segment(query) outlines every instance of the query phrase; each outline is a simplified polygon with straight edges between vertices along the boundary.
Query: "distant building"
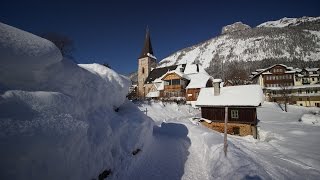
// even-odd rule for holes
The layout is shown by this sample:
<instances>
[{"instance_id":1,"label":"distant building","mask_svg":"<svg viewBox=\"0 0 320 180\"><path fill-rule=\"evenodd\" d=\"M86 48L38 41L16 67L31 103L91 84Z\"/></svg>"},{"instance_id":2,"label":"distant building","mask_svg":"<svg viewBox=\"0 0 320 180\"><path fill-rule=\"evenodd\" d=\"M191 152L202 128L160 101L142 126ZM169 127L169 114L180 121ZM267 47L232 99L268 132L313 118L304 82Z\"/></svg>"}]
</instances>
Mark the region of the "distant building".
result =
<instances>
[{"instance_id":1,"label":"distant building","mask_svg":"<svg viewBox=\"0 0 320 180\"><path fill-rule=\"evenodd\" d=\"M264 69L258 69L254 72L250 76L253 83L261 85L263 89L267 101L279 102L283 102L284 98L288 98L288 104L295 104L301 106L313 106L320 107L320 77L319 79L320 72L319 68L306 68L302 69L290 67L282 64L276 64Z\"/></svg>"},{"instance_id":2,"label":"distant building","mask_svg":"<svg viewBox=\"0 0 320 180\"><path fill-rule=\"evenodd\" d=\"M214 79L213 88L205 88L201 89L200 94L196 102L196 106L201 107L201 117L212 121L212 123L205 125L211 128L220 132L224 132L225 111L225 107L228 107L228 126L227 133L232 134L243 136L248 135L253 135L256 139L257 135L257 112L256 108L262 104L264 100L263 93L260 85L244 85L236 86L220 87L220 82L215 80Z\"/></svg>"},{"instance_id":3,"label":"distant building","mask_svg":"<svg viewBox=\"0 0 320 180\"><path fill-rule=\"evenodd\" d=\"M194 103L198 96L201 88L207 87L211 87L213 78L208 74L200 64L182 64L158 68L156 68L156 59L154 55L151 43L150 36L148 29L147 29L145 41L143 50L138 60L139 61L138 70L138 97L143 98L165 99L172 100L185 100L189 103Z\"/></svg>"}]
</instances>

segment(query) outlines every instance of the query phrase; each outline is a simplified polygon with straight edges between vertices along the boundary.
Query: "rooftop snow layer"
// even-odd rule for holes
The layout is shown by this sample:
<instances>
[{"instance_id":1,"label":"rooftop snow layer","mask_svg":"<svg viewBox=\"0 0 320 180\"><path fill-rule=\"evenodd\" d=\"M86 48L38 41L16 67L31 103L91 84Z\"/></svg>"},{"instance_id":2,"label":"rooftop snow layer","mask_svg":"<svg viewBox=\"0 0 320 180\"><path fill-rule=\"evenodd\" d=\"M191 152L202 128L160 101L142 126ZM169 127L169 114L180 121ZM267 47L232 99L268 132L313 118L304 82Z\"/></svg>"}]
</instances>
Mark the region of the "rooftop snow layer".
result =
<instances>
[{"instance_id":1,"label":"rooftop snow layer","mask_svg":"<svg viewBox=\"0 0 320 180\"><path fill-rule=\"evenodd\" d=\"M196 64L186 64L185 71L184 69L184 74L189 74L200 73L198 72L202 73L206 73L206 72L203 67L199 64L198 65ZM198 70L200 71L197 71Z\"/></svg>"},{"instance_id":2,"label":"rooftop snow layer","mask_svg":"<svg viewBox=\"0 0 320 180\"><path fill-rule=\"evenodd\" d=\"M199 73L195 74L191 74L187 76L190 78L190 81L187 87L186 88L186 89L197 88L202 88L206 87L206 85L208 81L211 77L212 80L213 78L207 74L203 73Z\"/></svg>"},{"instance_id":3,"label":"rooftop snow layer","mask_svg":"<svg viewBox=\"0 0 320 180\"><path fill-rule=\"evenodd\" d=\"M236 86L222 87L220 90L220 95L216 96L214 96L214 88L205 88L201 89L199 96L196 103L196 106L258 106L263 103L264 99L264 97L261 86L257 85L244 85L242 86Z\"/></svg>"}]
</instances>

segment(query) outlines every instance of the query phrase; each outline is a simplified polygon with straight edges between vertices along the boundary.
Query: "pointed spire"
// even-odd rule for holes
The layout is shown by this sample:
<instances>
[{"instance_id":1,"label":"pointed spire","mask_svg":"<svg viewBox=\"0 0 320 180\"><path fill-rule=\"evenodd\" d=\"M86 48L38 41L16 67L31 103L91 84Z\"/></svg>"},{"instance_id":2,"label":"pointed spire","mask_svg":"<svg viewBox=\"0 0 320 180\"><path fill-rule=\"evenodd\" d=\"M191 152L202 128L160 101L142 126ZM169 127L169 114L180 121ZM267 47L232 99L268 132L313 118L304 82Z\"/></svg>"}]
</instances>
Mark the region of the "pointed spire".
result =
<instances>
[{"instance_id":1,"label":"pointed spire","mask_svg":"<svg viewBox=\"0 0 320 180\"><path fill-rule=\"evenodd\" d=\"M144 45L142 52L139 58L147 57L148 55L149 54L153 56L154 56L152 47L151 42L151 40L149 31L149 27L147 25L146 30L146 34L145 38Z\"/></svg>"}]
</instances>

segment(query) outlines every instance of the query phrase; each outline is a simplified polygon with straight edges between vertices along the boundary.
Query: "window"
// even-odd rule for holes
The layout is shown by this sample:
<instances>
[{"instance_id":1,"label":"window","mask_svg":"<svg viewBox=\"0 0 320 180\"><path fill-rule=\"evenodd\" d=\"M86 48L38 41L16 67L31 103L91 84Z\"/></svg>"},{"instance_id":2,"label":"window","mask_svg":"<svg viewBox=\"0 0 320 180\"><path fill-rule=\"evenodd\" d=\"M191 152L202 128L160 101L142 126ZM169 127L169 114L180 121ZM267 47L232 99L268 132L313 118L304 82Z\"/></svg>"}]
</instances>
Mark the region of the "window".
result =
<instances>
[{"instance_id":1,"label":"window","mask_svg":"<svg viewBox=\"0 0 320 180\"><path fill-rule=\"evenodd\" d=\"M234 119L238 119L239 118L239 114L238 110L231 110L231 118Z\"/></svg>"},{"instance_id":2,"label":"window","mask_svg":"<svg viewBox=\"0 0 320 180\"><path fill-rule=\"evenodd\" d=\"M300 102L300 106L303 106L302 102L301 104Z\"/></svg>"},{"instance_id":3,"label":"window","mask_svg":"<svg viewBox=\"0 0 320 180\"><path fill-rule=\"evenodd\" d=\"M180 79L173 79L172 81L172 85L180 85Z\"/></svg>"},{"instance_id":4,"label":"window","mask_svg":"<svg viewBox=\"0 0 320 180\"><path fill-rule=\"evenodd\" d=\"M144 74L145 70L144 71L144 67L142 67L142 74Z\"/></svg>"},{"instance_id":5,"label":"window","mask_svg":"<svg viewBox=\"0 0 320 180\"><path fill-rule=\"evenodd\" d=\"M312 81L315 81L315 78L312 78Z\"/></svg>"}]
</instances>

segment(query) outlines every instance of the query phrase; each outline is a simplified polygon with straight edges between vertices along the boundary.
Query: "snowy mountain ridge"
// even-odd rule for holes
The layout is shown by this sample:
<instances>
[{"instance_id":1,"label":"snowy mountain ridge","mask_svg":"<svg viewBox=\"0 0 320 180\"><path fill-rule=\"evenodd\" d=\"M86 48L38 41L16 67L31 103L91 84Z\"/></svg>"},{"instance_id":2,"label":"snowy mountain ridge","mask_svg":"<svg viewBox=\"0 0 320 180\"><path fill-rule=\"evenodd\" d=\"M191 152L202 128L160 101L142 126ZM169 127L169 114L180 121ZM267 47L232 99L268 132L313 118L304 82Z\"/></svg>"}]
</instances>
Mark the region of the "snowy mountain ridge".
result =
<instances>
[{"instance_id":1,"label":"snowy mountain ridge","mask_svg":"<svg viewBox=\"0 0 320 180\"><path fill-rule=\"evenodd\" d=\"M208 68L212 71L218 71L213 67L222 62L243 61L247 62L260 61L267 59L293 61L320 61L320 17L304 17L302 18L284 18L280 20L267 22L260 25L254 28L249 28L249 26L245 25L240 26L240 29L233 30L193 46L182 49L165 58L159 62L159 67L169 66L176 64L189 63L198 62L202 64L204 68ZM239 22L233 26L227 25L228 29L233 29ZM275 28L270 28L272 26Z\"/></svg>"},{"instance_id":2,"label":"snowy mountain ridge","mask_svg":"<svg viewBox=\"0 0 320 180\"><path fill-rule=\"evenodd\" d=\"M320 17L311 17L303 16L305 17L297 18L289 18L285 17L281 19L273 21L269 21L261 24L256 27L281 27L296 26L300 25L302 23L311 22L320 20Z\"/></svg>"}]
</instances>

